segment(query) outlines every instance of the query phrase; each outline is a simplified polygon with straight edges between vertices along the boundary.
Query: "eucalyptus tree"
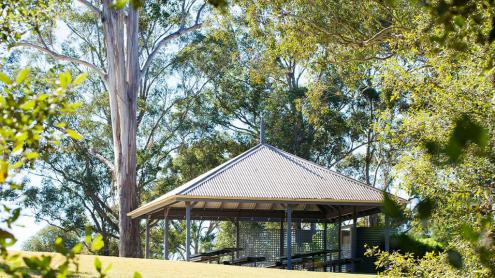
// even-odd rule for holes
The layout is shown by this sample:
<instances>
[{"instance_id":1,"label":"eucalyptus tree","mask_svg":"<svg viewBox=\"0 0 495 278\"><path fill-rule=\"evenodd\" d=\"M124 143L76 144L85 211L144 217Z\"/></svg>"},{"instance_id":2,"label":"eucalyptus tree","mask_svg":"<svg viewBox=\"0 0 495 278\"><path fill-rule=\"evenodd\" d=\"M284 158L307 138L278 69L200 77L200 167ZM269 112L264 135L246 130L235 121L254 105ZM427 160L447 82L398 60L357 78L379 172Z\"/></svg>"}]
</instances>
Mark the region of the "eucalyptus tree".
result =
<instances>
[{"instance_id":1,"label":"eucalyptus tree","mask_svg":"<svg viewBox=\"0 0 495 278\"><path fill-rule=\"evenodd\" d=\"M119 1L105 0L99 1L79 0L77 1L48 1L34 4L50 7L48 14L54 16L46 18L42 21L19 19L26 31L25 36L17 36L13 45L37 50L60 62L67 62L81 66L98 76L108 94L109 111L112 134L113 152L108 156L103 155L94 150L93 155L111 170L113 186L118 190L119 200L119 236L120 242L119 255L124 256L139 256L140 250L138 242L138 222L127 217L127 213L139 206L139 198L136 173L137 152L136 145L140 116L138 112L139 98L145 106L149 86L157 79L148 79L148 73L154 70L155 59L165 52L171 51L170 43L185 35L201 28L203 24L202 16L207 3L195 1L172 1L164 3L153 1ZM80 36L80 40L92 40L87 44L98 51L91 51L71 53L64 53L56 46L62 30L55 27L65 20L69 28L68 32ZM84 34L82 29L70 29L71 20L85 15L87 22L93 23L91 34ZM28 7L34 3L24 1L19 4L12 4ZM92 55L99 51L101 55Z\"/></svg>"},{"instance_id":2,"label":"eucalyptus tree","mask_svg":"<svg viewBox=\"0 0 495 278\"><path fill-rule=\"evenodd\" d=\"M374 128L379 122L381 113L388 107L386 92L381 92L374 76L379 70L377 63L383 59L365 62L357 61L345 63L344 51L337 53L332 52L341 49L334 46L344 42L327 39L328 46L318 41L319 29L314 29L310 36L301 37L298 31L308 23L303 21L289 22L280 20L280 15L270 13L271 3L233 6L231 15L217 20L214 30L208 31L208 35L192 44L181 53L180 60L199 74L204 75L212 81L201 97L202 113L213 122L237 135L244 142L256 142L262 113L266 124L268 142L298 155L346 173L375 186L383 168L387 166L381 156L386 154ZM386 47L374 47L377 49L361 49L369 55L379 56L391 51ZM305 5L299 2L296 6L298 12L305 14ZM333 15L330 10L338 8L331 5L324 10ZM267 16L259 20L257 13ZM371 26L378 32L381 26ZM349 6L347 12L351 13Z\"/></svg>"}]
</instances>

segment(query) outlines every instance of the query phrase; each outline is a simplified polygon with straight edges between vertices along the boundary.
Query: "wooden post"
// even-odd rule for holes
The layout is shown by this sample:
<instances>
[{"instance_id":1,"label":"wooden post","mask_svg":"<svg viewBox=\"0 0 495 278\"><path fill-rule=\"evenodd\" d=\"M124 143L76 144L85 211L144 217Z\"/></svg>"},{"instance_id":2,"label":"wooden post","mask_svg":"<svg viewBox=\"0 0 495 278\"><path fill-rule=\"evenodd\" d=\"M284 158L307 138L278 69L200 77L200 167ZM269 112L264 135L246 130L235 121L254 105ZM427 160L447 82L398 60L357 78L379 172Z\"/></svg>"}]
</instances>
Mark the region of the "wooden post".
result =
<instances>
[{"instance_id":1,"label":"wooden post","mask_svg":"<svg viewBox=\"0 0 495 278\"><path fill-rule=\"evenodd\" d=\"M186 253L186 261L189 261L190 259L191 253L190 255L191 239L191 221L190 217L191 209L191 203L189 202L185 202L186 208L186 247L185 245Z\"/></svg>"},{"instance_id":2,"label":"wooden post","mask_svg":"<svg viewBox=\"0 0 495 278\"><path fill-rule=\"evenodd\" d=\"M342 270L341 260L342 258L342 253L341 246L342 248L341 239L341 228L342 224L341 217L341 210L339 206L338 208L338 227L337 231L338 235L338 251L339 249L338 256L338 260L339 264L338 265L339 272L343 271Z\"/></svg>"},{"instance_id":3,"label":"wooden post","mask_svg":"<svg viewBox=\"0 0 495 278\"><path fill-rule=\"evenodd\" d=\"M292 269L292 206L289 205L287 208L287 269L290 270Z\"/></svg>"},{"instance_id":4,"label":"wooden post","mask_svg":"<svg viewBox=\"0 0 495 278\"><path fill-rule=\"evenodd\" d=\"M353 211L353 224L351 230L351 257L352 263L351 270L352 272L356 272L356 265L357 245L357 208L358 207L354 206Z\"/></svg>"},{"instance_id":5,"label":"wooden post","mask_svg":"<svg viewBox=\"0 0 495 278\"><path fill-rule=\"evenodd\" d=\"M239 249L240 247L240 224L238 219L237 218L235 223L236 229L236 248ZM235 253L237 259L238 258L240 257L240 253L238 249Z\"/></svg>"},{"instance_id":6,"label":"wooden post","mask_svg":"<svg viewBox=\"0 0 495 278\"><path fill-rule=\"evenodd\" d=\"M280 233L279 238L280 238L279 242L280 246L280 257L284 256L284 223L284 219L281 219L280 222Z\"/></svg>"},{"instance_id":7,"label":"wooden post","mask_svg":"<svg viewBox=\"0 0 495 278\"><path fill-rule=\"evenodd\" d=\"M149 228L150 220L150 216L148 215L146 219L146 226L145 243L145 258L149 258L150 254L150 226Z\"/></svg>"},{"instance_id":8,"label":"wooden post","mask_svg":"<svg viewBox=\"0 0 495 278\"><path fill-rule=\"evenodd\" d=\"M323 250L327 250L328 248L328 241L327 237L328 231L328 224L326 220L325 219L323 233ZM324 256L324 267L323 269L325 273L327 269L327 264L328 260L327 259L328 255L326 253Z\"/></svg>"},{"instance_id":9,"label":"wooden post","mask_svg":"<svg viewBox=\"0 0 495 278\"><path fill-rule=\"evenodd\" d=\"M168 213L168 209L166 209L164 214L164 239L163 237L164 243L164 259L167 260L169 259L169 245L168 241L169 233L169 224Z\"/></svg>"},{"instance_id":10,"label":"wooden post","mask_svg":"<svg viewBox=\"0 0 495 278\"><path fill-rule=\"evenodd\" d=\"M385 245L385 251L389 252L390 250L390 242L389 225L389 219L387 215L385 215L385 225L384 229Z\"/></svg>"}]
</instances>

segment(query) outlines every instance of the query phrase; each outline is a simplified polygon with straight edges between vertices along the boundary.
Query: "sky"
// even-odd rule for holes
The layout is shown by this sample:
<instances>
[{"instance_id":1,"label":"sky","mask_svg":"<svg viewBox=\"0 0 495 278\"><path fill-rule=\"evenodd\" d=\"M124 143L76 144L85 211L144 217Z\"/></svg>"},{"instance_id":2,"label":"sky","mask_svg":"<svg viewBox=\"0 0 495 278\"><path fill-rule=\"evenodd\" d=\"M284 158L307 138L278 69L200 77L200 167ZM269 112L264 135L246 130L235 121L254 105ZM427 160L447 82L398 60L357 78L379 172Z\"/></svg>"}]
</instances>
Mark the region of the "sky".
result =
<instances>
[{"instance_id":1,"label":"sky","mask_svg":"<svg viewBox=\"0 0 495 278\"><path fill-rule=\"evenodd\" d=\"M21 250L23 243L40 230L48 224L41 222L36 222L33 216L34 214L32 210L23 208L20 216L17 221L13 224L12 229L7 229L5 223L0 223L0 227L8 230L16 236L17 242L12 246L7 249L12 250ZM27 175L30 181L30 185L39 186L41 183L41 177L34 175ZM15 203L7 203L6 205L10 207L15 207Z\"/></svg>"}]
</instances>

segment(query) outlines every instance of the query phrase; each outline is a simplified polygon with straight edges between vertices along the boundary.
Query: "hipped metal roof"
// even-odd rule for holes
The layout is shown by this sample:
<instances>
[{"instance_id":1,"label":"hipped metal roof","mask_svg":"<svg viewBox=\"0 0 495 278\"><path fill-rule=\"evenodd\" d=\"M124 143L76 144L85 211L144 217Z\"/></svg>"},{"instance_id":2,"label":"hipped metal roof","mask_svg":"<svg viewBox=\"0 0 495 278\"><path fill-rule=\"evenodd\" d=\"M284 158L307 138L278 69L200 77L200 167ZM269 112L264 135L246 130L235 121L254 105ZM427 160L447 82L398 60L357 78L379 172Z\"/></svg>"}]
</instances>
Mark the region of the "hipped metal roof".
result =
<instances>
[{"instance_id":1,"label":"hipped metal roof","mask_svg":"<svg viewBox=\"0 0 495 278\"><path fill-rule=\"evenodd\" d=\"M129 213L132 218L140 217L183 201L220 202L268 202L294 204L306 203L313 204L380 205L383 199L383 191L296 156L288 153L268 144L260 144L245 152L156 199Z\"/></svg>"}]
</instances>

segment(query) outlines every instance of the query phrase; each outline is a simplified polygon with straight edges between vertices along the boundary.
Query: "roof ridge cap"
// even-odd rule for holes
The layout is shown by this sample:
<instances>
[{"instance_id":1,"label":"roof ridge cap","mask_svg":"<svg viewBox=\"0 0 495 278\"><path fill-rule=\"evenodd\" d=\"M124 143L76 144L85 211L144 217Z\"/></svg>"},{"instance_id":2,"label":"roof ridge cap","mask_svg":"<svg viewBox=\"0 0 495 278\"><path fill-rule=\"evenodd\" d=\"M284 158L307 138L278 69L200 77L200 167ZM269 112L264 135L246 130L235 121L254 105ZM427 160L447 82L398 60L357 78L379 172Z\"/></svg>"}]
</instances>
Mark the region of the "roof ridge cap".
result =
<instances>
[{"instance_id":1,"label":"roof ridge cap","mask_svg":"<svg viewBox=\"0 0 495 278\"><path fill-rule=\"evenodd\" d=\"M302 164L301 162L295 161L294 157L298 159L302 159L297 156L281 150L273 146L269 145L266 146L271 149L275 152L287 159L291 161L293 163L304 169L309 172L323 179L325 177L322 177L322 176L303 165ZM301 161L304 162L304 161L305 160Z\"/></svg>"}]
</instances>

